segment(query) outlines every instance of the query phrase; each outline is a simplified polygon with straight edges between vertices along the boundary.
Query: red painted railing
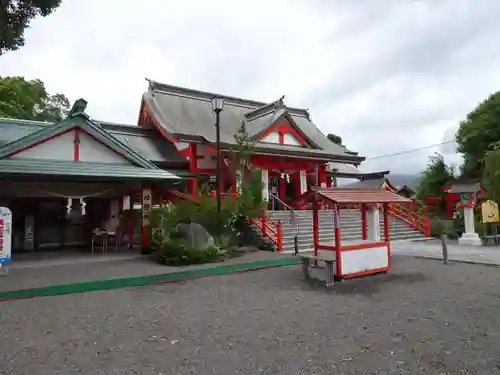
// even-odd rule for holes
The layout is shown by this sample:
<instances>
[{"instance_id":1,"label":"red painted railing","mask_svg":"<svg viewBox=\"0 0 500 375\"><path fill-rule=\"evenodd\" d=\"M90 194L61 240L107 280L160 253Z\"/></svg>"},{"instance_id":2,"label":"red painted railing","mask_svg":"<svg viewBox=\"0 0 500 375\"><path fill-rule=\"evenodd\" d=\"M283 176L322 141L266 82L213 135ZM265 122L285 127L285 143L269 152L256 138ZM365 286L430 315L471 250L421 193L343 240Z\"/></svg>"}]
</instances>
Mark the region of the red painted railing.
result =
<instances>
[{"instance_id":1,"label":"red painted railing","mask_svg":"<svg viewBox=\"0 0 500 375\"><path fill-rule=\"evenodd\" d=\"M414 211L410 208L406 206L399 204L389 204L389 213L393 216L399 218L404 221L417 230L423 232L426 237L430 237L430 219L419 214Z\"/></svg>"},{"instance_id":2,"label":"red painted railing","mask_svg":"<svg viewBox=\"0 0 500 375\"><path fill-rule=\"evenodd\" d=\"M221 194L221 198L224 199L227 197L234 198L238 196L239 194L235 192L232 192L228 193L224 192L222 193ZM213 198L216 198L217 194L216 191L213 191L208 194L208 195Z\"/></svg>"},{"instance_id":3,"label":"red painted railing","mask_svg":"<svg viewBox=\"0 0 500 375\"><path fill-rule=\"evenodd\" d=\"M249 222L257 227L260 231L262 237L268 239L275 244L278 252L283 252L283 229L281 221L275 221L271 220L264 214L260 218L254 219L249 217Z\"/></svg>"}]
</instances>

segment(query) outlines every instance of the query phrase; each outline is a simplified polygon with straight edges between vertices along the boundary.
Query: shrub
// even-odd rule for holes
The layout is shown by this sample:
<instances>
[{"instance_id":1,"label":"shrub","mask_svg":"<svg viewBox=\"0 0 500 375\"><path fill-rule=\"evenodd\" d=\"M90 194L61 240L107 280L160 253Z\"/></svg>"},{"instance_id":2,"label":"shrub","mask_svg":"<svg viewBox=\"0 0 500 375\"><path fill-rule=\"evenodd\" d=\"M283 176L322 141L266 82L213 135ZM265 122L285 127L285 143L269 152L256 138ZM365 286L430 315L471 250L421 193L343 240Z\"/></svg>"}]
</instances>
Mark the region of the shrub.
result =
<instances>
[{"instance_id":1,"label":"shrub","mask_svg":"<svg viewBox=\"0 0 500 375\"><path fill-rule=\"evenodd\" d=\"M450 220L445 220L435 217L431 219L431 237L439 237L442 233L446 234L450 238L455 239L459 237L465 230L465 226L463 216ZM475 225L474 223L475 232L480 235L484 235L485 226L479 218L475 216Z\"/></svg>"},{"instance_id":2,"label":"shrub","mask_svg":"<svg viewBox=\"0 0 500 375\"><path fill-rule=\"evenodd\" d=\"M247 218L261 215L265 207L265 203L261 196L261 176L254 171L248 173L239 195L233 198L227 197L222 201L219 217L220 228L217 228L217 207L216 200L208 195L206 191L202 191L197 203L189 201L179 201L161 208L153 209L149 216L151 232L151 248L160 263L172 265L177 264L195 264L223 260L235 246L239 244L240 233L238 223ZM214 237L216 246L204 249L191 249L176 233L180 223L188 224L193 222L198 223Z\"/></svg>"},{"instance_id":3,"label":"shrub","mask_svg":"<svg viewBox=\"0 0 500 375\"><path fill-rule=\"evenodd\" d=\"M453 238L453 239L458 237L458 229L456 225L456 221L452 220L443 220L437 217L431 218L431 224L430 228L432 237L439 237L443 234L446 234L449 238Z\"/></svg>"},{"instance_id":4,"label":"shrub","mask_svg":"<svg viewBox=\"0 0 500 375\"><path fill-rule=\"evenodd\" d=\"M176 266L207 263L220 261L224 259L228 256L228 251L216 245L201 249L193 249L185 245L184 241L178 238L173 237L156 249L154 256L157 261L162 264L172 266Z\"/></svg>"},{"instance_id":5,"label":"shrub","mask_svg":"<svg viewBox=\"0 0 500 375\"><path fill-rule=\"evenodd\" d=\"M164 208L154 209L150 215L151 240L152 248L160 262L167 264L193 264L219 260L225 257L233 246L237 244L240 236L238 222L249 217L256 217L262 214L266 204L262 197L262 188L261 171L252 168L249 162L255 142L248 134L243 121L238 131L235 135L235 141L238 146L238 150L230 155L231 162L229 166L240 186L240 191L238 197L232 197L228 193L221 203L220 212L217 212L217 200L209 196L207 189L202 189L197 202L187 201L179 201ZM197 222L214 237L216 246L203 249L190 249L185 242L175 236L179 223Z\"/></svg>"}]
</instances>

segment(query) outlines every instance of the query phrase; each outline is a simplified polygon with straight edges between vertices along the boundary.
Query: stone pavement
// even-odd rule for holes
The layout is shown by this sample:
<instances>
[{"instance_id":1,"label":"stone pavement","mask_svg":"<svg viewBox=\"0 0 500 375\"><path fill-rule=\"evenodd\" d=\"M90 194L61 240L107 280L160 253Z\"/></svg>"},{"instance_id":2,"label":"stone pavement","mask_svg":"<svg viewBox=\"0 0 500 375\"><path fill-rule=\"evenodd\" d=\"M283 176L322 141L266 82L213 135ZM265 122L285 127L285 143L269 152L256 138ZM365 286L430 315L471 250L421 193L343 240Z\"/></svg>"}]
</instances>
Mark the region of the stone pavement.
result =
<instances>
[{"instance_id":1,"label":"stone pavement","mask_svg":"<svg viewBox=\"0 0 500 375\"><path fill-rule=\"evenodd\" d=\"M489 245L487 246L470 246L458 245L457 241L449 241L448 248L448 256L450 261L458 261L482 264L496 265L500 265L500 246ZM408 255L429 258L442 259L442 248L440 240L429 240L427 241L393 241L391 247L394 254Z\"/></svg>"}]
</instances>

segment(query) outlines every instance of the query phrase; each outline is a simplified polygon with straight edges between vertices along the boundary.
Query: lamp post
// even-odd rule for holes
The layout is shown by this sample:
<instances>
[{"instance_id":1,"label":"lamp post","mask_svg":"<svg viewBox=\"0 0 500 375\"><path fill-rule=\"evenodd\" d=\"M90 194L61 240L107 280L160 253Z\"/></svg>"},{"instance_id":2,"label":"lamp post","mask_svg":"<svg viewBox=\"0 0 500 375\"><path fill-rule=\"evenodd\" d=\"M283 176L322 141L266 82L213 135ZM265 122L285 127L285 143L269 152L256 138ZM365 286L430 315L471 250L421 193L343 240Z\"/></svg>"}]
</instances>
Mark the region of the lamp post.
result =
<instances>
[{"instance_id":1,"label":"lamp post","mask_svg":"<svg viewBox=\"0 0 500 375\"><path fill-rule=\"evenodd\" d=\"M212 109L215 114L216 118L215 126L216 128L216 190L217 212L217 234L220 235L220 222L221 200L221 187L220 164L220 113L222 112L224 105L224 99L216 97L213 97L211 101Z\"/></svg>"}]
</instances>

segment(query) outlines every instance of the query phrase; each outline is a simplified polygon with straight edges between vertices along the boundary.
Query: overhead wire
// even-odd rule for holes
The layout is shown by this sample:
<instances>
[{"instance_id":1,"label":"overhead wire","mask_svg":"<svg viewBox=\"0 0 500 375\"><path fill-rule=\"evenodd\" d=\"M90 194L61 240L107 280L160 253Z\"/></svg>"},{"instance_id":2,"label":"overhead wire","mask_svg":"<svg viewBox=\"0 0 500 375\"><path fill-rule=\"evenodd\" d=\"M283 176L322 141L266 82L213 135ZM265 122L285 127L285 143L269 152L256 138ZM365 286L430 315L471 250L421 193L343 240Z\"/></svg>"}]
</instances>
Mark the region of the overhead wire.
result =
<instances>
[{"instance_id":1,"label":"overhead wire","mask_svg":"<svg viewBox=\"0 0 500 375\"><path fill-rule=\"evenodd\" d=\"M449 140L451 141L447 141L431 145L418 148L403 150L403 151L386 154L380 155L381 156L370 157L366 158L365 161L372 160L382 159L383 158L396 156L411 153L428 149L447 144L453 143L457 142L454 140Z\"/></svg>"}]
</instances>

